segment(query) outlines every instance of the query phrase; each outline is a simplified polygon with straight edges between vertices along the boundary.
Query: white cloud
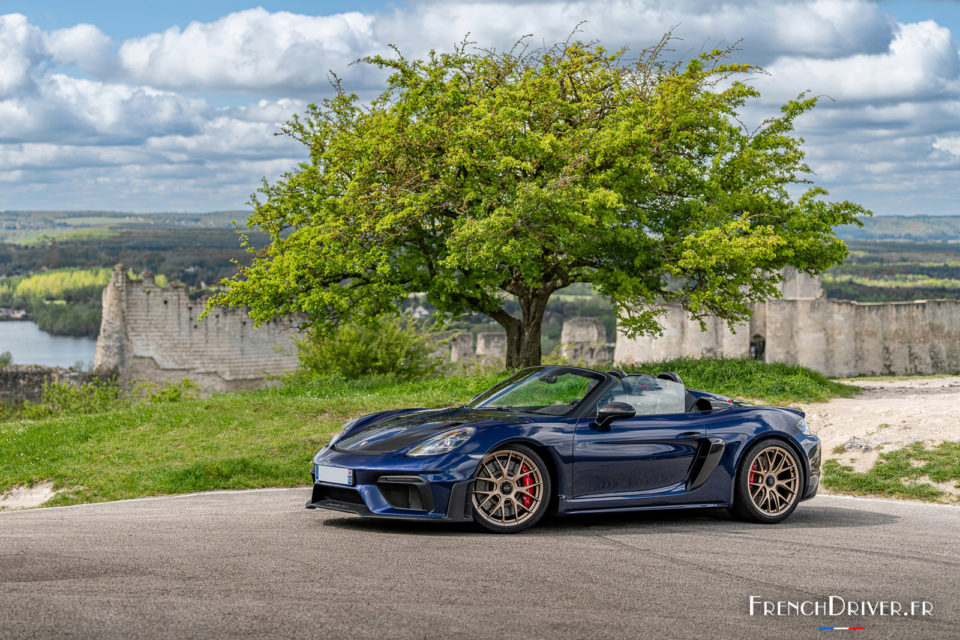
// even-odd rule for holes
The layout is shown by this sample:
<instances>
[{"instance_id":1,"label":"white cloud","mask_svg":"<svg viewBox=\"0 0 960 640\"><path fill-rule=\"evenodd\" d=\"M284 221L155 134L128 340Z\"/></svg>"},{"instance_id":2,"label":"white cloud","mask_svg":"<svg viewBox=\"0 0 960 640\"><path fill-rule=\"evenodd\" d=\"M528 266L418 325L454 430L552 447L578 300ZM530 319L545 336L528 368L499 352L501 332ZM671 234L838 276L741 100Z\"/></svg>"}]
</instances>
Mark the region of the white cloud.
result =
<instances>
[{"instance_id":1,"label":"white cloud","mask_svg":"<svg viewBox=\"0 0 960 640\"><path fill-rule=\"evenodd\" d=\"M922 100L958 94L958 76L960 69L957 47L948 29L930 21L901 25L887 52L876 54L861 54L829 60L815 59L796 56L783 57L766 68L771 75L769 85L773 85L773 93L780 97L796 92L795 87L812 90L815 94L825 94L839 101L857 101Z\"/></svg>"},{"instance_id":2,"label":"white cloud","mask_svg":"<svg viewBox=\"0 0 960 640\"><path fill-rule=\"evenodd\" d=\"M121 141L132 143L154 135L195 131L205 122L211 109L204 100L186 97L180 94L123 84L93 81L60 74L50 74L35 81L34 91L20 97L0 101L0 140L16 142L58 140L71 142L110 143Z\"/></svg>"},{"instance_id":3,"label":"white cloud","mask_svg":"<svg viewBox=\"0 0 960 640\"><path fill-rule=\"evenodd\" d=\"M834 197L855 199L889 213L916 207L958 212L954 203L960 172L960 63L951 32L932 21L903 25L870 0L729 0L708 3L697 0L555 0L535 2L489 0L485 2L417 2L379 12L310 16L254 9L233 13L211 22L175 27L115 44L94 25L82 24L46 33L18 13L0 17L0 175L5 206L204 210L241 206L263 176L274 179L306 155L298 143L274 135L283 121L331 92L327 73L332 69L344 78L345 87L367 97L382 86L383 73L364 65L349 65L359 56L390 52L387 43L395 43L408 58L422 56L431 48L447 50L468 33L483 46L508 47L522 34L533 33L532 46L566 39L574 25L588 18L578 37L639 50L676 26L675 56L689 57L703 50L742 40L736 59L763 65L771 74L755 80L765 97L746 112L748 121L772 114L777 103L806 90L832 97L798 122L810 163Z\"/></svg>"},{"instance_id":4,"label":"white cloud","mask_svg":"<svg viewBox=\"0 0 960 640\"><path fill-rule=\"evenodd\" d=\"M175 26L163 32L125 41L119 51L120 64L131 79L154 86L184 89L259 91L280 88L294 91L326 85L331 64L342 66L374 47L375 40L372 32L373 16L355 12L326 16L305 16L284 12L270 13L260 7L230 14L212 23L192 22L184 31Z\"/></svg>"},{"instance_id":5,"label":"white cloud","mask_svg":"<svg viewBox=\"0 0 960 640\"><path fill-rule=\"evenodd\" d=\"M933 148L956 156L960 156L960 136L956 137L950 137L936 138L933 143Z\"/></svg>"},{"instance_id":6,"label":"white cloud","mask_svg":"<svg viewBox=\"0 0 960 640\"><path fill-rule=\"evenodd\" d=\"M20 14L0 15L0 97L10 96L29 89L32 81L31 74L32 69L42 57L44 53L41 30L28 23L26 17Z\"/></svg>"},{"instance_id":7,"label":"white cloud","mask_svg":"<svg viewBox=\"0 0 960 640\"><path fill-rule=\"evenodd\" d=\"M93 25L87 24L80 24L73 27L56 30L45 35L44 40L46 50L54 63L62 65L75 65L83 72L98 75L105 75L110 73L114 65L111 39Z\"/></svg>"},{"instance_id":8,"label":"white cloud","mask_svg":"<svg viewBox=\"0 0 960 640\"><path fill-rule=\"evenodd\" d=\"M799 54L816 58L886 50L895 30L893 21L868 0L818 0L814 2L775 2L752 0L740 3L706 3L689 0L617 0L601 3L580 0L575 2L521 3L496 2L419 4L407 10L367 14L353 12L327 16L310 16L253 9L233 13L211 23L194 22L182 30L177 27L124 42L119 51L120 64L130 80L153 86L192 90L265 91L282 94L327 91L331 69L357 87L382 81L382 75L366 66L349 66L359 57L376 53L390 53L387 44L395 44L409 57L423 56L430 48L446 49L468 35L484 46L509 47L523 34L536 34L531 43L563 41L580 22L584 39L597 38L615 47L629 45L636 49L652 44L671 28L684 40L674 43L680 55L742 40L743 55L751 62L763 64L784 53Z\"/></svg>"}]
</instances>

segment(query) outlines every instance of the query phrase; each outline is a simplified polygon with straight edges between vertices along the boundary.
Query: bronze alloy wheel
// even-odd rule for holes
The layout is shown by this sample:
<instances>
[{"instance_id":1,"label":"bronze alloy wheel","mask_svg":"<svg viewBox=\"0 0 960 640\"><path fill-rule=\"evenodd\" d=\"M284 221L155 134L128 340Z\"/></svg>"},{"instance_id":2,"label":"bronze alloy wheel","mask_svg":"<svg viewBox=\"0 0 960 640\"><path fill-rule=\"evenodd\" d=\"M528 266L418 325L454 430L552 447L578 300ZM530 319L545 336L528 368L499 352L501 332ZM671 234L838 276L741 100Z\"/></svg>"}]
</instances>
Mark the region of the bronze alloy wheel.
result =
<instances>
[{"instance_id":1,"label":"bronze alloy wheel","mask_svg":"<svg viewBox=\"0 0 960 640\"><path fill-rule=\"evenodd\" d=\"M532 459L535 454L525 447L499 449L487 454L480 465L475 477L472 499L474 514L481 520L480 524L485 528L497 531L519 530L531 525L542 515L548 493L542 461Z\"/></svg>"},{"instance_id":2,"label":"bronze alloy wheel","mask_svg":"<svg viewBox=\"0 0 960 640\"><path fill-rule=\"evenodd\" d=\"M750 499L757 510L767 516L776 517L787 512L796 502L799 496L801 481L801 474L794 455L781 446L772 445L760 450L754 458L748 472L747 483Z\"/></svg>"}]
</instances>

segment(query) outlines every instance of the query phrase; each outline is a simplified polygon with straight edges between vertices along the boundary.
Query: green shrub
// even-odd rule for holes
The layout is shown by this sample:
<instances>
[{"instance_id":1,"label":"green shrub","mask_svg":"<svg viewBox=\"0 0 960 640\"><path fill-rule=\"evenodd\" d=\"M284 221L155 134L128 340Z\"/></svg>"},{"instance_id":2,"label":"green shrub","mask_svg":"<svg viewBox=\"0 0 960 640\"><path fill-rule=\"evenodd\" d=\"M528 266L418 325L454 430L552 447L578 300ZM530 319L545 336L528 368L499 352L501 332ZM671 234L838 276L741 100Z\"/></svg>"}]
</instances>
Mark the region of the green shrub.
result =
<instances>
[{"instance_id":1,"label":"green shrub","mask_svg":"<svg viewBox=\"0 0 960 640\"><path fill-rule=\"evenodd\" d=\"M7 352L0 353L0 367L3 367L12 364L12 355L9 351L5 351Z\"/></svg>"},{"instance_id":2,"label":"green shrub","mask_svg":"<svg viewBox=\"0 0 960 640\"><path fill-rule=\"evenodd\" d=\"M0 421L18 420L38 420L61 416L93 414L127 408L137 404L169 403L196 397L197 385L187 377L176 383L165 382L161 385L143 381L128 388L121 387L114 377L108 380L96 379L79 384L44 381L40 402L24 402L18 405L0 405Z\"/></svg>"},{"instance_id":3,"label":"green shrub","mask_svg":"<svg viewBox=\"0 0 960 640\"><path fill-rule=\"evenodd\" d=\"M418 323L409 315L385 316L364 324L345 324L328 334L314 333L304 340L297 343L300 366L300 375L354 379L364 376L386 376L404 379L423 379L440 373L443 364L442 356L436 353L449 341L435 326Z\"/></svg>"},{"instance_id":4,"label":"green shrub","mask_svg":"<svg viewBox=\"0 0 960 640\"><path fill-rule=\"evenodd\" d=\"M44 381L41 400L37 403L26 402L21 406L18 417L25 419L39 419L59 415L77 415L103 412L118 407L127 406L129 402L119 384L114 380L95 379L78 385L48 381Z\"/></svg>"},{"instance_id":5,"label":"green shrub","mask_svg":"<svg viewBox=\"0 0 960 640\"><path fill-rule=\"evenodd\" d=\"M177 402L183 399L196 397L199 387L189 378L182 378L179 382L175 383L164 381L159 385L155 383L143 381L134 387L136 394L150 403Z\"/></svg>"}]
</instances>

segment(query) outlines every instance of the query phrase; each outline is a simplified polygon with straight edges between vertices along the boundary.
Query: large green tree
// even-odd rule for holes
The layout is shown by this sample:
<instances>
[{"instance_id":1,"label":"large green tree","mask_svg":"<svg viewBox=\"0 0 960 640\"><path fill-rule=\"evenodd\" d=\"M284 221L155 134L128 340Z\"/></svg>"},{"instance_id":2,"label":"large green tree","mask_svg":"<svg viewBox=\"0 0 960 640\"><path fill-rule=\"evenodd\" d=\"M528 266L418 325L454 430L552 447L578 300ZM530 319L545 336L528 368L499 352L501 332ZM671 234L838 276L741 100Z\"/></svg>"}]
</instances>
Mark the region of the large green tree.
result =
<instances>
[{"instance_id":1,"label":"large green tree","mask_svg":"<svg viewBox=\"0 0 960 640\"><path fill-rule=\"evenodd\" d=\"M576 41L528 52L521 44L507 52L478 50L465 43L448 53L432 53L423 61L400 56L366 58L364 62L390 71L385 92L368 104L342 90L288 122L282 132L305 144L310 158L272 184L264 181L248 223L268 233L270 242L211 301L212 305L247 306L256 322L298 313L317 329L396 310L410 292L423 292L442 313L484 312L507 331L507 366L535 365L541 361L541 320L550 295L573 282L588 282L615 306L620 329L631 335L657 332L664 303L679 303L696 319L712 314L733 322L748 318L751 304L777 295L780 268L790 265L812 274L842 261L847 251L831 227L855 222L866 210L852 202L824 202L825 191L811 185L799 138L792 135L795 119L815 106L816 100L802 95L751 131L737 118L745 104L760 95L748 82L758 69L730 61L732 49L708 52L682 64L664 61L668 36L656 46L634 55ZM520 318L508 313L503 305L510 295L520 304Z\"/></svg>"}]
</instances>

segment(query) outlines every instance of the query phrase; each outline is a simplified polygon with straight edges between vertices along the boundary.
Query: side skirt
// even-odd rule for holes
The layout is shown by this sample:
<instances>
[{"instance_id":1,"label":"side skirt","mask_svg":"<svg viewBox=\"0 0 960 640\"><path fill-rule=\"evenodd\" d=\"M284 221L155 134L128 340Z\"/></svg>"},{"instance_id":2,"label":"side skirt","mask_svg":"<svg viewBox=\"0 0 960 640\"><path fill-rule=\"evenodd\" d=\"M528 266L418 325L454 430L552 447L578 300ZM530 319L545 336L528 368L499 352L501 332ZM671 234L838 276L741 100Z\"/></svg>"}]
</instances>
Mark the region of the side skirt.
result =
<instances>
[{"instance_id":1,"label":"side skirt","mask_svg":"<svg viewBox=\"0 0 960 640\"><path fill-rule=\"evenodd\" d=\"M583 514L602 513L634 512L641 511L655 511L668 510L691 509L725 508L729 506L728 504L716 502L709 503L696 503L667 505L645 506L622 507L612 508L611 507L591 509L578 509L574 511L562 511L558 515L570 516Z\"/></svg>"}]
</instances>

